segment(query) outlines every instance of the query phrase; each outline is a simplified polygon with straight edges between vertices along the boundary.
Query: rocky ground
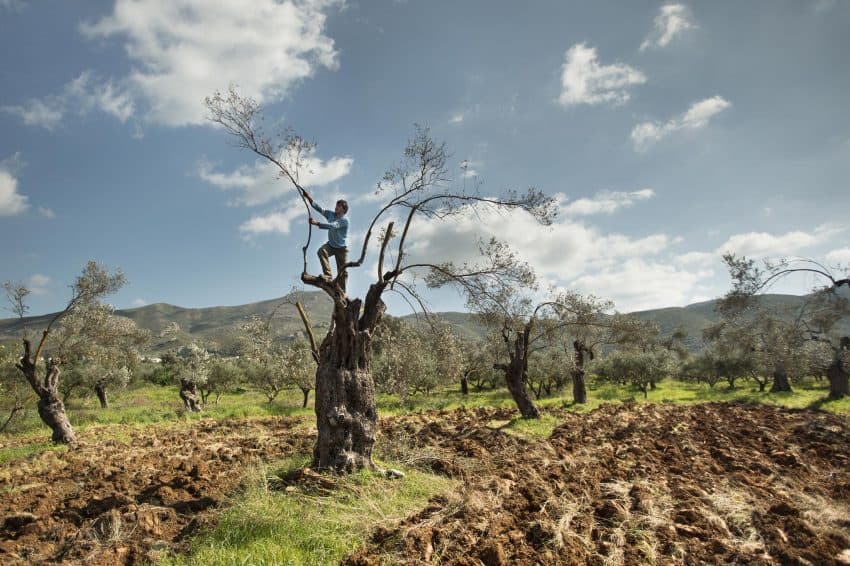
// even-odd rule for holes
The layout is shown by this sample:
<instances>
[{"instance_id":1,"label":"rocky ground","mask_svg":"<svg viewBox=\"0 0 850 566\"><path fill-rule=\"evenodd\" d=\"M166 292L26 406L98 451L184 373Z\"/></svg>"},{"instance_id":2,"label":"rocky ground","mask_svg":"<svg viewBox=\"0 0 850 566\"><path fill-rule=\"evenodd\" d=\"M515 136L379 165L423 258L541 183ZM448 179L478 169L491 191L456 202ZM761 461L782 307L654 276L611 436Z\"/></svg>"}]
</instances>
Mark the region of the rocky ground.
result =
<instances>
[{"instance_id":1,"label":"rocky ground","mask_svg":"<svg viewBox=\"0 0 850 566\"><path fill-rule=\"evenodd\" d=\"M731 404L679 405L624 404L606 406L588 414L557 413L561 423L548 440L510 432L502 426L516 415L513 411L490 409L427 413L381 420L379 451L384 459L463 479L460 489L435 499L400 524L379 527L361 549L346 559L348 565L439 563L444 564L700 564L704 563L817 564L850 563L850 432L846 418L812 411L795 411L768 406ZM129 433L126 440L100 440L87 431L80 450L46 453L0 466L0 563L78 562L109 564L146 562L168 551L184 551L190 534L214 520L217 504L237 488L247 469L256 463L309 452L315 433L291 418L223 422L207 421Z\"/></svg>"}]
</instances>

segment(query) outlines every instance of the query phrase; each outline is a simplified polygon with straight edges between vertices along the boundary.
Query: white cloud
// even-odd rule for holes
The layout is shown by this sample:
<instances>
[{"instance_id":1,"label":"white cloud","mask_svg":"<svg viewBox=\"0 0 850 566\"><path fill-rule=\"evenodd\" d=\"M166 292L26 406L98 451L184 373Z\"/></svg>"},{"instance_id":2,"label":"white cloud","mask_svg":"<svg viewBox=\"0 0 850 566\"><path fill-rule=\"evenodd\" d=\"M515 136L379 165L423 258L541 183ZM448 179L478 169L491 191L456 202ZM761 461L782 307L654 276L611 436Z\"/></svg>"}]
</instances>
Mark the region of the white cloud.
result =
<instances>
[{"instance_id":1,"label":"white cloud","mask_svg":"<svg viewBox=\"0 0 850 566\"><path fill-rule=\"evenodd\" d=\"M264 159L258 159L251 165L245 165L229 173L215 172L209 163L200 163L198 175L204 180L224 191L235 191L240 193L234 204L252 206L264 204L288 194L294 190L288 180L279 178L279 168ZM353 157L333 157L325 161L317 157L314 151L302 158L303 168L298 182L309 191L314 187L322 187L337 181L349 173L353 164ZM316 199L321 199L322 195L314 195Z\"/></svg>"},{"instance_id":2,"label":"white cloud","mask_svg":"<svg viewBox=\"0 0 850 566\"><path fill-rule=\"evenodd\" d=\"M132 301L132 306L135 307L140 307L144 306L148 304L148 301L145 300L141 298L137 298Z\"/></svg>"},{"instance_id":3,"label":"white cloud","mask_svg":"<svg viewBox=\"0 0 850 566\"><path fill-rule=\"evenodd\" d=\"M681 130L696 130L707 126L712 117L731 106L730 102L720 96L715 96L694 103L686 112L665 122L644 122L635 126L631 133L631 139L636 150L640 151L645 149L653 143L658 141L669 135Z\"/></svg>"},{"instance_id":4,"label":"white cloud","mask_svg":"<svg viewBox=\"0 0 850 566\"><path fill-rule=\"evenodd\" d=\"M523 260L529 262L541 276L553 278L560 281L568 281L588 271L612 265L627 258L656 255L668 247L670 240L666 234L654 234L636 239L622 234L603 234L596 228L562 214L552 226L542 226L525 213L519 211L501 212L490 210L478 210L446 221L419 219L412 225L407 252L411 261L467 261L477 256L479 240L493 237L508 242Z\"/></svg>"},{"instance_id":5,"label":"white cloud","mask_svg":"<svg viewBox=\"0 0 850 566\"><path fill-rule=\"evenodd\" d=\"M826 261L830 264L850 265L850 248L841 248L830 251L826 255Z\"/></svg>"},{"instance_id":6,"label":"white cloud","mask_svg":"<svg viewBox=\"0 0 850 566\"><path fill-rule=\"evenodd\" d=\"M242 224L239 229L244 239L250 239L255 236L263 234L289 234L291 229L292 222L299 217L303 220L306 227L307 216L306 212L300 199L294 199L288 203L286 207L280 210L264 215L257 215Z\"/></svg>"},{"instance_id":7,"label":"white cloud","mask_svg":"<svg viewBox=\"0 0 850 566\"><path fill-rule=\"evenodd\" d=\"M628 312L657 308L663 306L684 305L699 301L703 297L698 290L701 283L714 274L710 271L696 271L680 269L670 264L638 258L632 258L600 271L579 277L572 282L571 286L581 292L612 299L620 312Z\"/></svg>"},{"instance_id":8,"label":"white cloud","mask_svg":"<svg viewBox=\"0 0 850 566\"><path fill-rule=\"evenodd\" d=\"M457 113L451 116L449 120L449 123L454 124L460 123L464 121L465 117L464 113L460 112L462 113Z\"/></svg>"},{"instance_id":9,"label":"white cloud","mask_svg":"<svg viewBox=\"0 0 850 566\"><path fill-rule=\"evenodd\" d=\"M581 104L591 104L610 103L615 105L624 103L630 99L629 87L645 83L648 79L643 73L632 67L622 63L601 66L597 60L597 50L580 42L567 50L562 68L561 84L562 88L558 101L563 107Z\"/></svg>"},{"instance_id":10,"label":"white cloud","mask_svg":"<svg viewBox=\"0 0 850 566\"><path fill-rule=\"evenodd\" d=\"M16 175L16 171L24 165L18 152L10 158L0 162L0 216L12 216L23 213L29 208L28 197L18 192L18 181Z\"/></svg>"},{"instance_id":11,"label":"white cloud","mask_svg":"<svg viewBox=\"0 0 850 566\"><path fill-rule=\"evenodd\" d=\"M99 110L124 122L132 116L135 110L134 103L128 91L111 80L100 79L90 71L85 71L76 78L67 83L60 94L30 99L22 105L1 107L6 112L20 117L26 125L39 126L52 131L60 125L68 111L75 111L82 116L93 110Z\"/></svg>"},{"instance_id":12,"label":"white cloud","mask_svg":"<svg viewBox=\"0 0 850 566\"><path fill-rule=\"evenodd\" d=\"M40 215L46 218L51 219L55 218L56 216L55 212L51 209L47 207L44 207L40 206L37 210Z\"/></svg>"},{"instance_id":13,"label":"white cloud","mask_svg":"<svg viewBox=\"0 0 850 566\"><path fill-rule=\"evenodd\" d=\"M600 192L590 198L582 198L571 202L561 209L564 214L575 216L599 214L601 213L610 214L621 208L632 206L635 201L646 200L653 197L656 193L651 189L646 189L629 192Z\"/></svg>"},{"instance_id":14,"label":"white cloud","mask_svg":"<svg viewBox=\"0 0 850 566\"><path fill-rule=\"evenodd\" d=\"M205 123L204 98L217 90L226 90L231 83L238 84L242 93L261 102L279 101L300 81L313 75L318 68L336 69L337 53L332 39L325 35L326 14L332 6L342 4L336 0L256 0L249 2L238 0L220 0L216 2L201 0L116 0L113 13L94 23L81 25L82 32L89 38L121 38L135 68L126 79L148 103L148 118L162 124L176 126Z\"/></svg>"},{"instance_id":15,"label":"white cloud","mask_svg":"<svg viewBox=\"0 0 850 566\"><path fill-rule=\"evenodd\" d=\"M823 225L816 228L813 232L798 231L791 231L781 235L775 235L765 232L752 232L733 235L717 249L718 254L729 252L750 257L782 257L797 254L802 250L816 245L825 243L844 230L841 226Z\"/></svg>"},{"instance_id":16,"label":"white cloud","mask_svg":"<svg viewBox=\"0 0 850 566\"><path fill-rule=\"evenodd\" d=\"M27 286L33 295L43 295L47 293L46 287L51 281L50 277L40 274L34 274L28 279Z\"/></svg>"},{"instance_id":17,"label":"white cloud","mask_svg":"<svg viewBox=\"0 0 850 566\"><path fill-rule=\"evenodd\" d=\"M661 7L654 21L654 28L640 46L641 51L651 48L665 47L676 38L682 35L689 30L697 29L698 27L694 21L690 10L687 6L680 4L666 4Z\"/></svg>"},{"instance_id":18,"label":"white cloud","mask_svg":"<svg viewBox=\"0 0 850 566\"><path fill-rule=\"evenodd\" d=\"M32 99L21 105L3 106L2 110L10 114L17 116L22 119L25 125L32 126L39 126L49 130L53 130L61 123L65 110L63 100L59 97L53 96L49 96L41 99Z\"/></svg>"}]
</instances>

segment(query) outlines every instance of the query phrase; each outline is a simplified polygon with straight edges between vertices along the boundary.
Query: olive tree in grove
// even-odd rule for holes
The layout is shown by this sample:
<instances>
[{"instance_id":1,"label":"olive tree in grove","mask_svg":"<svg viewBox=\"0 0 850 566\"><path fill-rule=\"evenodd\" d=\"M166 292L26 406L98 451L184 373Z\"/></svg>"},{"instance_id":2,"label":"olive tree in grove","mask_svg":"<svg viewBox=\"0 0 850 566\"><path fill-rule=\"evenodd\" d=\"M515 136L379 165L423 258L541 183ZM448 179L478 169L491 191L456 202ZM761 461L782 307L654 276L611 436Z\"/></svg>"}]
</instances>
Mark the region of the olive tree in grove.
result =
<instances>
[{"instance_id":1,"label":"olive tree in grove","mask_svg":"<svg viewBox=\"0 0 850 566\"><path fill-rule=\"evenodd\" d=\"M657 332L656 327L651 323L644 322L634 317L617 313L610 315L606 314L614 307L613 302L592 296L586 296L575 293L568 293L563 296L564 305L558 312L564 328L559 341L564 352L572 355L572 363L568 365L573 385L573 402L579 404L587 403L586 365L596 358L599 349L604 346L628 343L647 343Z\"/></svg>"},{"instance_id":2,"label":"olive tree in grove","mask_svg":"<svg viewBox=\"0 0 850 566\"><path fill-rule=\"evenodd\" d=\"M55 334L51 352L63 360L67 369L61 387L65 398L69 397L72 391L82 388L94 391L103 409L108 407L107 388L124 387L128 383L133 369L140 360L139 350L150 340L150 332L138 327L135 322L125 317L115 315L112 305L96 302L79 307L63 318Z\"/></svg>"},{"instance_id":3,"label":"olive tree in grove","mask_svg":"<svg viewBox=\"0 0 850 566\"><path fill-rule=\"evenodd\" d=\"M412 395L419 393L429 393L439 387L455 381L461 374L463 362L460 343L449 324L439 320L430 320L427 324L415 326L403 320L386 317L382 323L376 336L374 348L375 356L373 375L379 391L396 394L403 400Z\"/></svg>"},{"instance_id":4,"label":"olive tree in grove","mask_svg":"<svg viewBox=\"0 0 850 566\"><path fill-rule=\"evenodd\" d=\"M10 348L0 345L0 409L5 416L0 427L0 432L5 431L16 420L24 415L33 398L33 393L28 384L20 382L20 373L17 367L19 356ZM25 298L30 294L30 290L22 284L8 281L3 284L10 306L6 308L18 317L24 339L28 337L26 324L24 319L29 309Z\"/></svg>"},{"instance_id":5,"label":"olive tree in grove","mask_svg":"<svg viewBox=\"0 0 850 566\"><path fill-rule=\"evenodd\" d=\"M199 389L207 382L212 361L212 357L206 349L192 341L181 345L180 342L186 339L177 323L171 322L162 332L160 336L175 344L172 349L164 354L161 361L163 368L168 375L179 384L179 395L185 409L191 412L200 412L202 408L202 403L199 397Z\"/></svg>"},{"instance_id":6,"label":"olive tree in grove","mask_svg":"<svg viewBox=\"0 0 850 566\"><path fill-rule=\"evenodd\" d=\"M806 374L819 364L817 353L827 353L827 375L830 385L829 398L838 399L850 394L847 353L850 337L837 335L836 323L850 312L850 304L846 296L838 293L841 288L850 289L850 278L837 275L828 267L809 259L783 259L776 263L765 262L763 267L759 267L754 260L727 253L724 258L734 285L718 304L723 319L735 321L745 327L747 320L755 322L753 351L758 365L772 368L773 380L771 391L791 391L789 372ZM823 284L815 293L809 295L799 311L783 318L765 308L759 296L774 283L793 274L809 274L820 278ZM806 344L810 341L820 342L817 348Z\"/></svg>"},{"instance_id":7,"label":"olive tree in grove","mask_svg":"<svg viewBox=\"0 0 850 566\"><path fill-rule=\"evenodd\" d=\"M313 468L343 472L375 467L372 456L377 420L374 383L371 372L373 337L386 309L382 298L385 291L412 292L406 274L435 267L427 262L410 262L407 252L408 235L415 220L420 218L441 219L463 213L478 205L523 208L545 220L551 212L551 201L532 189L526 195L509 194L503 197L490 197L454 187L449 176L448 156L444 145L433 140L427 128L419 128L406 146L402 161L386 173L376 192L385 200L367 226L361 250L332 281L307 272L307 251L312 237L312 226L307 225L307 238L303 249L302 282L325 292L333 300L332 322L319 347L315 405L318 434L312 464ZM302 198L306 214L310 214L299 174L313 145L292 134L275 139L263 133L260 105L231 88L227 94L217 93L206 99L210 119L224 128L238 144L273 164ZM348 275L348 270L363 267L373 235L379 240L375 277L363 299L348 297L339 283ZM391 218L400 218L402 228L396 233ZM394 251L394 261L388 261L388 247Z\"/></svg>"},{"instance_id":8,"label":"olive tree in grove","mask_svg":"<svg viewBox=\"0 0 850 566\"><path fill-rule=\"evenodd\" d=\"M4 432L9 429L12 424L25 414L34 399L33 394L29 386L21 382L20 373L16 366L19 357L9 348L0 345L0 433Z\"/></svg>"},{"instance_id":9,"label":"olive tree in grove","mask_svg":"<svg viewBox=\"0 0 850 566\"><path fill-rule=\"evenodd\" d=\"M209 364L209 369L206 382L200 385L198 389L201 397L201 404L206 405L210 396L215 393L214 404L218 404L223 393L233 391L240 383L244 378L244 372L234 360L218 357L214 357Z\"/></svg>"},{"instance_id":10,"label":"olive tree in grove","mask_svg":"<svg viewBox=\"0 0 850 566\"><path fill-rule=\"evenodd\" d=\"M71 297L63 310L54 315L43 330L39 341L33 350L33 344L27 335L22 339L23 347L23 355L16 365L38 397L37 407L40 418L51 429L53 443L76 444L75 433L67 416L60 392L62 358L55 356L41 358L54 324L75 311L96 304L101 298L118 290L126 281L124 274L120 270L111 275L94 261L90 261L71 287ZM18 284L6 283L7 293L11 288L24 286Z\"/></svg>"},{"instance_id":11,"label":"olive tree in grove","mask_svg":"<svg viewBox=\"0 0 850 566\"><path fill-rule=\"evenodd\" d=\"M315 366L310 347L301 339L288 344L282 343L271 325L271 319L254 316L242 325L243 337L242 358L244 362L245 379L248 384L265 395L268 403L272 403L282 391L291 387L299 387L303 396L303 407L307 406L310 391L312 390Z\"/></svg>"},{"instance_id":12,"label":"olive tree in grove","mask_svg":"<svg viewBox=\"0 0 850 566\"><path fill-rule=\"evenodd\" d=\"M672 373L675 369L676 360L674 355L666 349L646 350L631 348L612 350L605 357L594 360L591 367L591 371L601 378L615 383L630 384L636 387L647 397L650 384L661 380Z\"/></svg>"},{"instance_id":13,"label":"olive tree in grove","mask_svg":"<svg viewBox=\"0 0 850 566\"><path fill-rule=\"evenodd\" d=\"M429 283L435 286L449 284L456 286L464 293L469 308L500 335L503 346L500 355L502 361L495 362L494 367L503 371L508 389L524 418L538 418L540 413L532 401L527 388L529 365L533 355L554 347L565 332L575 332L577 336L576 357L572 365L561 368L564 373L572 370L574 382L580 390L584 390L583 375L584 356L589 350L583 339L588 339L580 332L587 327L610 327L610 322L603 319L604 311L610 308L610 303L571 291L554 293L542 300L537 300L538 287L534 271L502 243L492 241L481 247L482 255L489 259L489 263L500 267L498 272L483 270L469 270L466 265L459 269L452 264L445 264L429 276ZM468 275L460 276L459 271L466 271Z\"/></svg>"},{"instance_id":14,"label":"olive tree in grove","mask_svg":"<svg viewBox=\"0 0 850 566\"><path fill-rule=\"evenodd\" d=\"M481 341L461 337L457 343L460 350L460 379L461 391L462 395L468 395L470 383L478 392L484 389L494 389L500 376L493 367L493 361L497 359L501 350L501 337L495 333L490 333Z\"/></svg>"}]
</instances>

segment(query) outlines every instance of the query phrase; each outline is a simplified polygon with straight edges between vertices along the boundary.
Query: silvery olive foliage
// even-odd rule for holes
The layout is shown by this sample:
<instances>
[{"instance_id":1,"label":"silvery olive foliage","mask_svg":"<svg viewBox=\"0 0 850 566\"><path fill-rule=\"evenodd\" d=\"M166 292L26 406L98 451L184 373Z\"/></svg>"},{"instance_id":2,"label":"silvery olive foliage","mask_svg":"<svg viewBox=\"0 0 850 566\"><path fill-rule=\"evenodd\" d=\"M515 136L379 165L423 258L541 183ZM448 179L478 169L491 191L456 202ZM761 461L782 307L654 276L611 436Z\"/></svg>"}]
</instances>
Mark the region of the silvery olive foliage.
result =
<instances>
[{"instance_id":1,"label":"silvery olive foliage","mask_svg":"<svg viewBox=\"0 0 850 566\"><path fill-rule=\"evenodd\" d=\"M638 388L647 397L649 387L674 373L676 369L676 358L673 353L665 349L646 350L634 349L618 349L612 351L603 357L597 358L587 368L600 379L621 384L629 384Z\"/></svg>"},{"instance_id":2,"label":"silvery olive foliage","mask_svg":"<svg viewBox=\"0 0 850 566\"><path fill-rule=\"evenodd\" d=\"M134 369L141 358L140 351L150 340L150 332L140 328L129 318L115 315L112 305L97 302L81 305L62 319L48 350L51 355L62 359L65 365L64 378L60 388L65 399L75 392L99 388L103 391L126 386Z\"/></svg>"},{"instance_id":3,"label":"silvery olive foliage","mask_svg":"<svg viewBox=\"0 0 850 566\"><path fill-rule=\"evenodd\" d=\"M247 384L265 395L269 403L273 402L283 390L296 387L306 392L313 388L315 376L315 365L309 345L304 340L296 340L290 343L284 343L273 329L270 319L254 316L242 325L242 342L241 355Z\"/></svg>"},{"instance_id":4,"label":"silvery olive foliage","mask_svg":"<svg viewBox=\"0 0 850 566\"><path fill-rule=\"evenodd\" d=\"M448 323L438 320L432 320L428 323L414 325L400 319L391 319L387 318L381 325L375 347L376 355L373 367L373 374L376 385L380 391L395 394L404 399L418 393L429 393L442 386L457 382L463 370L463 355L461 343Z\"/></svg>"}]
</instances>

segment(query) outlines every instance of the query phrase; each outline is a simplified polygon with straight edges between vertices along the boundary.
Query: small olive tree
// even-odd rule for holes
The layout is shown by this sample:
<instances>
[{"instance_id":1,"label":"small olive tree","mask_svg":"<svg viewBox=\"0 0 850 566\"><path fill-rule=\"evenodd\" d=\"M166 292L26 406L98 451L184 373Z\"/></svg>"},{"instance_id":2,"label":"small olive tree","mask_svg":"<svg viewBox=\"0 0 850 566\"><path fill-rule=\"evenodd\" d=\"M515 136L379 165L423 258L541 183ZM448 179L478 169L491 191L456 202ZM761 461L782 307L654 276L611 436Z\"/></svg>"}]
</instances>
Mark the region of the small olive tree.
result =
<instances>
[{"instance_id":1,"label":"small olive tree","mask_svg":"<svg viewBox=\"0 0 850 566\"><path fill-rule=\"evenodd\" d=\"M130 319L115 315L111 304L93 303L82 306L63 318L54 337L53 352L64 360L69 368L62 383L63 397L67 399L73 391L82 388L95 392L102 408L108 408L107 389L126 386L133 370L141 359L140 350L150 340L150 332L140 328Z\"/></svg>"},{"instance_id":2,"label":"small olive tree","mask_svg":"<svg viewBox=\"0 0 850 566\"><path fill-rule=\"evenodd\" d=\"M64 317L78 310L98 303L101 298L118 290L127 280L121 271L111 274L91 260L71 287L71 297L63 310L54 315L43 330L40 340L33 351L33 344L27 336L22 338L23 354L16 366L34 391L38 398L37 408L40 418L52 431L52 442L73 445L77 443L75 433L67 416L60 392L62 359L57 356L42 356L54 325ZM19 284L7 283L7 289L24 287Z\"/></svg>"},{"instance_id":3,"label":"small olive tree","mask_svg":"<svg viewBox=\"0 0 850 566\"><path fill-rule=\"evenodd\" d=\"M721 314L726 318L740 318L755 310L763 309L759 296L778 281L795 274L808 274L819 278L822 284L803 306L791 323L762 320L762 343L772 341L772 347L755 351L777 352L772 391L790 391L791 387L787 377L789 361L805 359L806 341L817 341L827 345L825 349L818 348L813 351L830 351L827 375L830 384L829 399L837 399L850 395L850 365L848 361L850 346L850 337L839 335L836 331L836 323L843 316L850 314L850 301L837 291L843 288L850 289L850 269L832 268L814 260L801 258L787 258L774 262L766 260L759 266L753 259L729 253L723 256L732 280L732 288L719 303ZM797 369L800 364L795 363L790 366Z\"/></svg>"},{"instance_id":4,"label":"small olive tree","mask_svg":"<svg viewBox=\"0 0 850 566\"><path fill-rule=\"evenodd\" d=\"M644 351L636 349L618 349L609 353L604 357L595 359L591 366L591 371L599 377L612 382L622 384L630 384L636 387L647 397L651 383L656 383L675 371L675 356L665 349L661 349Z\"/></svg>"}]
</instances>

